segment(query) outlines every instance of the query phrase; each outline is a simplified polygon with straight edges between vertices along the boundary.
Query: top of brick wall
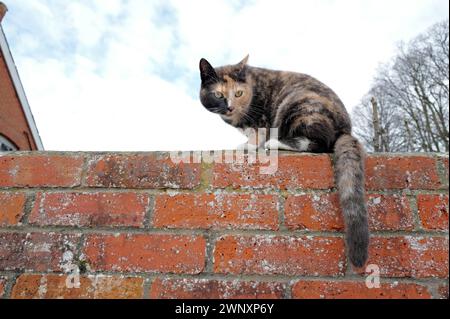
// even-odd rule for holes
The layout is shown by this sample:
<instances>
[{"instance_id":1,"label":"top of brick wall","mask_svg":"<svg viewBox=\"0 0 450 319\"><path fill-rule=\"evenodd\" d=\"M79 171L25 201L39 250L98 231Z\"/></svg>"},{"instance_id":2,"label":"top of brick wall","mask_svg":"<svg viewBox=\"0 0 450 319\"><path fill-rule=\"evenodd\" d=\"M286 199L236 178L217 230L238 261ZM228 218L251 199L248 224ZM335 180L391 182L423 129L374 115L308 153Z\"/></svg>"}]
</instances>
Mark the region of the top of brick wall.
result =
<instances>
[{"instance_id":1,"label":"top of brick wall","mask_svg":"<svg viewBox=\"0 0 450 319\"><path fill-rule=\"evenodd\" d=\"M123 153L79 153L43 152L17 152L0 154L0 188L39 188L43 187L56 188L81 188L85 187L139 189L194 189L198 188L263 189L297 190L306 189L329 189L334 187L332 156L325 154L317 154L279 153L278 168L274 174L261 174L259 168L268 165L257 163L253 164L205 163L174 163L167 152ZM410 189L435 190L448 188L448 154L378 154L368 156L366 162L366 190Z\"/></svg>"}]
</instances>

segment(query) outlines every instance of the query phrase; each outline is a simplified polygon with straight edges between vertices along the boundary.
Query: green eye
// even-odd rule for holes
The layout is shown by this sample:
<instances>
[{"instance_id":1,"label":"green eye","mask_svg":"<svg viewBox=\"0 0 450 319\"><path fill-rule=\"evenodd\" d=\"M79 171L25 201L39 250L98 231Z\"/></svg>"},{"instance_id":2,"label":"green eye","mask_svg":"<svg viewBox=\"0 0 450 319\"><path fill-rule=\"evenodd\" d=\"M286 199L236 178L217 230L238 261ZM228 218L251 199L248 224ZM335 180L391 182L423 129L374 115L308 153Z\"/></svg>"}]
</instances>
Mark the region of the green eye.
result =
<instances>
[{"instance_id":1,"label":"green eye","mask_svg":"<svg viewBox=\"0 0 450 319\"><path fill-rule=\"evenodd\" d=\"M219 92L220 91L215 91L214 94L216 98L220 99L224 97L223 93Z\"/></svg>"},{"instance_id":2,"label":"green eye","mask_svg":"<svg viewBox=\"0 0 450 319\"><path fill-rule=\"evenodd\" d=\"M243 91L240 90L235 93L235 97L241 97L243 95Z\"/></svg>"}]
</instances>

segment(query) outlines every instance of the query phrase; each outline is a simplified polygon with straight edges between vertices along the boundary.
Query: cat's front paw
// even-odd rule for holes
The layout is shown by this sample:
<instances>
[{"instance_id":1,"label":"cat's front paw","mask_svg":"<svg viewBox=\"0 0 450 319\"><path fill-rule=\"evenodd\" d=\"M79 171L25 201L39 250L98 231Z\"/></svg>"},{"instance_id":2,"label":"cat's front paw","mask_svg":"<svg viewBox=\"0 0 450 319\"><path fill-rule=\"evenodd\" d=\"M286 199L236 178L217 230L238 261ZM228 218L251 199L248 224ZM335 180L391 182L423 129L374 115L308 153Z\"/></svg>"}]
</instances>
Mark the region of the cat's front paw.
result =
<instances>
[{"instance_id":1,"label":"cat's front paw","mask_svg":"<svg viewBox=\"0 0 450 319\"><path fill-rule=\"evenodd\" d=\"M252 144L247 143L243 143L243 144L238 145L236 149L239 150L255 151L257 150L257 146Z\"/></svg>"},{"instance_id":2,"label":"cat's front paw","mask_svg":"<svg viewBox=\"0 0 450 319\"><path fill-rule=\"evenodd\" d=\"M264 148L267 150L278 150L280 148L280 144L278 140L274 139L271 139L264 144Z\"/></svg>"}]
</instances>

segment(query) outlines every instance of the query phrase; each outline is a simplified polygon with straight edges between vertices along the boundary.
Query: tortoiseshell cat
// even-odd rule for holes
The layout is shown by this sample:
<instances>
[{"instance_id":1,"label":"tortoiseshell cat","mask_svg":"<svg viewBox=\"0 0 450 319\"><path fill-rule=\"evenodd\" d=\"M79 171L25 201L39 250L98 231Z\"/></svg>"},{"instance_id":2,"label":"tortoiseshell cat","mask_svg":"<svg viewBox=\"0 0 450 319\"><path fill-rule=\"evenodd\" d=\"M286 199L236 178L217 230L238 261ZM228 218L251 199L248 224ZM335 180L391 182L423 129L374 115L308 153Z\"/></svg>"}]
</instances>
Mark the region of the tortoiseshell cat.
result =
<instances>
[{"instance_id":1,"label":"tortoiseshell cat","mask_svg":"<svg viewBox=\"0 0 450 319\"><path fill-rule=\"evenodd\" d=\"M365 153L361 144L351 134L351 121L343 104L332 90L317 80L305 74L272 70L248 66L248 56L237 64L215 68L205 59L200 60L201 87L200 96L201 103L210 111L219 114L225 122L239 129L278 128L278 141L269 138L261 143L250 148L264 147L268 149L281 149L302 152L335 152L335 176L346 227L346 241L348 253L351 263L357 267L363 267L368 257L369 232L364 192L364 161Z\"/></svg>"}]
</instances>

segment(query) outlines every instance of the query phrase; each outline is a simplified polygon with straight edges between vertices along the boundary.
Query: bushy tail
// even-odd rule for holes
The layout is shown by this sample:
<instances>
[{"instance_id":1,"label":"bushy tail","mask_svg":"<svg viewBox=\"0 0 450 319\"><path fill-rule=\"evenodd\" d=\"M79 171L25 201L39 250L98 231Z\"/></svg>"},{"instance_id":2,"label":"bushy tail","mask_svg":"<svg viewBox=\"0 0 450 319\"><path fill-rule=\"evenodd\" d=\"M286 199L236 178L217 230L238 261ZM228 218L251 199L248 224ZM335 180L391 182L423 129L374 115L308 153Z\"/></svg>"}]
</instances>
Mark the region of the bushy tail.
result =
<instances>
[{"instance_id":1,"label":"bushy tail","mask_svg":"<svg viewBox=\"0 0 450 319\"><path fill-rule=\"evenodd\" d=\"M347 133L339 137L335 144L335 154L336 158L335 171L337 187L339 192L340 203L344 216L346 231L346 241L348 253L351 263L357 267L362 267L365 263L368 257L369 234L367 216L367 210L365 202L364 162L365 154L364 149L357 139Z\"/></svg>"}]
</instances>

